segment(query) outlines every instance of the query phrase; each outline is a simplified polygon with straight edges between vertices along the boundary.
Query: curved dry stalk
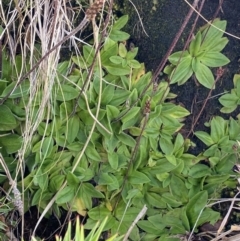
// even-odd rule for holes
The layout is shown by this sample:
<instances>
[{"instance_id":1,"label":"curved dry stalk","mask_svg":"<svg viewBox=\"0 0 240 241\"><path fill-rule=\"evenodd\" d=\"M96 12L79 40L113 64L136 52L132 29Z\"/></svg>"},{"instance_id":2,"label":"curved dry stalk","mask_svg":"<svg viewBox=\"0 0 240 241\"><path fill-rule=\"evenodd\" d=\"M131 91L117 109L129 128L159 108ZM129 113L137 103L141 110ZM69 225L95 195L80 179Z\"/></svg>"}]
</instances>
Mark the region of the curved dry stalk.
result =
<instances>
[{"instance_id":1,"label":"curved dry stalk","mask_svg":"<svg viewBox=\"0 0 240 241\"><path fill-rule=\"evenodd\" d=\"M98 48L99 44L98 40L99 38L99 30L94 20L95 16L95 13L87 11L86 14L89 13L92 18L93 26L94 32L93 30L94 36L94 41L95 47L98 51L97 56L97 63L99 67L98 70L98 74L100 79L100 83L98 100L96 113L93 124L89 133L89 135L78 158L75 164L72 168L71 172L73 173L81 160L89 143L91 140L92 135L98 122L98 117L100 109L102 94L102 77L103 75L102 70L100 53ZM33 237L34 235L38 226L42 220L45 215L49 210L56 200L57 199L57 195L62 191L67 184L67 181L65 181L59 190L46 207L43 212L39 218L37 223L34 229L33 233ZM100 2L101 1L97 0L96 2ZM89 80L90 82L90 77Z\"/></svg>"},{"instance_id":2,"label":"curved dry stalk","mask_svg":"<svg viewBox=\"0 0 240 241\"><path fill-rule=\"evenodd\" d=\"M132 5L134 8L138 16L140 23L142 27L143 31L148 38L149 36L146 31L144 27L144 25L142 21L141 17L134 3L130 0L128 0Z\"/></svg>"},{"instance_id":3,"label":"curved dry stalk","mask_svg":"<svg viewBox=\"0 0 240 241\"><path fill-rule=\"evenodd\" d=\"M198 12L194 6L186 0L184 0L190 7L194 12L195 12L208 24L221 32L222 32L227 35L239 40L240 40L240 37L237 36L230 33L226 31L224 31L212 24L210 20L209 22L200 12Z\"/></svg>"},{"instance_id":4,"label":"curved dry stalk","mask_svg":"<svg viewBox=\"0 0 240 241\"><path fill-rule=\"evenodd\" d=\"M21 194L17 187L16 181L12 178L8 168L1 153L0 154L0 163L2 166L5 172L10 184L12 189L12 193L14 194L14 199L12 199L12 201L14 205L17 209L18 210L20 215L23 216L24 211L23 210L23 202L21 196Z\"/></svg>"}]
</instances>

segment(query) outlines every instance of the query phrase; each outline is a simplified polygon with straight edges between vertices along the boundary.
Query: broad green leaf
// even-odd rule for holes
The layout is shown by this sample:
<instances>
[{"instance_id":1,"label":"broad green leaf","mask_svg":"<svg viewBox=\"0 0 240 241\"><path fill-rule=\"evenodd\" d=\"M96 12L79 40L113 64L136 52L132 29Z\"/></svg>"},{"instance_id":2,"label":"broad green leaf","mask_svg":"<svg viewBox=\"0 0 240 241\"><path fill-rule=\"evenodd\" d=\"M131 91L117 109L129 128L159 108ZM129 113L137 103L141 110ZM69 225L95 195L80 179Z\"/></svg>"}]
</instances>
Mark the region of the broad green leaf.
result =
<instances>
[{"instance_id":1,"label":"broad green leaf","mask_svg":"<svg viewBox=\"0 0 240 241\"><path fill-rule=\"evenodd\" d=\"M113 40L117 42L120 41L124 41L128 39L129 39L130 35L127 33L116 29L112 29L112 31L110 33L109 37Z\"/></svg>"},{"instance_id":2,"label":"broad green leaf","mask_svg":"<svg viewBox=\"0 0 240 241\"><path fill-rule=\"evenodd\" d=\"M231 155L227 155L221 159L221 160L215 167L216 170L218 174L223 174L224 176L227 172L228 173L232 174L233 163L237 162L236 161L236 155L234 154L229 154Z\"/></svg>"},{"instance_id":3,"label":"broad green leaf","mask_svg":"<svg viewBox=\"0 0 240 241\"><path fill-rule=\"evenodd\" d=\"M212 88L214 89L215 88L214 81L214 77L210 69L205 65L199 62L197 67L197 71L195 73L196 77L200 84L201 84L207 88L212 89Z\"/></svg>"},{"instance_id":4,"label":"broad green leaf","mask_svg":"<svg viewBox=\"0 0 240 241\"><path fill-rule=\"evenodd\" d=\"M235 107L236 109L239 98L235 93L230 93L232 94L226 94L222 95L219 99L219 102L225 107L231 108Z\"/></svg>"},{"instance_id":5,"label":"broad green leaf","mask_svg":"<svg viewBox=\"0 0 240 241\"><path fill-rule=\"evenodd\" d=\"M150 180L146 175L141 172L137 171L133 171L129 176L129 182L132 184L142 184L150 182Z\"/></svg>"},{"instance_id":6,"label":"broad green leaf","mask_svg":"<svg viewBox=\"0 0 240 241\"><path fill-rule=\"evenodd\" d=\"M225 37L217 39L214 41L214 43L215 45L209 50L213 52L218 52L222 51L227 44L229 40Z\"/></svg>"},{"instance_id":7,"label":"broad green leaf","mask_svg":"<svg viewBox=\"0 0 240 241\"><path fill-rule=\"evenodd\" d=\"M221 217L220 213L215 211L210 208L205 208L200 217L198 221L198 226L208 222L213 225L216 224L216 223Z\"/></svg>"},{"instance_id":8,"label":"broad green leaf","mask_svg":"<svg viewBox=\"0 0 240 241\"><path fill-rule=\"evenodd\" d=\"M22 145L22 141L23 141L22 137L16 134L11 134L7 135L0 137L0 146L9 154L17 153L20 149Z\"/></svg>"},{"instance_id":9,"label":"broad green leaf","mask_svg":"<svg viewBox=\"0 0 240 241\"><path fill-rule=\"evenodd\" d=\"M211 157L208 159L211 167L217 166L216 165L220 160L220 158L218 157Z\"/></svg>"},{"instance_id":10,"label":"broad green leaf","mask_svg":"<svg viewBox=\"0 0 240 241\"><path fill-rule=\"evenodd\" d=\"M88 147L86 149L85 153L87 157L91 160L98 161L96 162L101 161L101 158L97 150L92 146L88 145Z\"/></svg>"},{"instance_id":11,"label":"broad green leaf","mask_svg":"<svg viewBox=\"0 0 240 241\"><path fill-rule=\"evenodd\" d=\"M127 54L127 50L124 44L122 43L120 43L119 46L119 56L123 58L125 58Z\"/></svg>"},{"instance_id":12,"label":"broad green leaf","mask_svg":"<svg viewBox=\"0 0 240 241\"><path fill-rule=\"evenodd\" d=\"M57 195L56 202L58 205L65 204L68 202L69 202L73 199L76 194L75 192L75 188L68 186L65 187L61 190L60 191Z\"/></svg>"},{"instance_id":13,"label":"broad green leaf","mask_svg":"<svg viewBox=\"0 0 240 241\"><path fill-rule=\"evenodd\" d=\"M191 228L195 225L197 220L200 216L202 211L206 205L207 204L208 196L206 191L200 191L202 192L198 192L194 197L192 197L187 205L186 209L187 217L188 217Z\"/></svg>"},{"instance_id":14,"label":"broad green leaf","mask_svg":"<svg viewBox=\"0 0 240 241\"><path fill-rule=\"evenodd\" d=\"M172 175L170 184L170 188L171 192L173 195L173 196L177 197L183 202L187 202L188 200L188 191L184 182L184 181L175 175Z\"/></svg>"},{"instance_id":15,"label":"broad green leaf","mask_svg":"<svg viewBox=\"0 0 240 241\"><path fill-rule=\"evenodd\" d=\"M109 65L104 65L105 69L106 67L107 72L115 76L119 76L126 75L130 74L130 67L126 66L127 67L123 67L120 63L119 65L113 64L107 64Z\"/></svg>"},{"instance_id":16,"label":"broad green leaf","mask_svg":"<svg viewBox=\"0 0 240 241\"><path fill-rule=\"evenodd\" d=\"M104 195L100 192L97 190L96 189L92 184L88 183L82 183L80 189L82 189L82 192L87 193L92 197L99 198L104 198Z\"/></svg>"},{"instance_id":17,"label":"broad green leaf","mask_svg":"<svg viewBox=\"0 0 240 241\"><path fill-rule=\"evenodd\" d=\"M111 101L114 97L115 91L115 87L112 85L107 85L104 89L102 93L102 96L101 105L105 106L106 105L111 102Z\"/></svg>"},{"instance_id":18,"label":"broad green leaf","mask_svg":"<svg viewBox=\"0 0 240 241\"><path fill-rule=\"evenodd\" d=\"M218 144L215 144L213 145L204 152L204 156L211 157L211 156L215 156L218 151L219 151L218 146Z\"/></svg>"},{"instance_id":19,"label":"broad green leaf","mask_svg":"<svg viewBox=\"0 0 240 241\"><path fill-rule=\"evenodd\" d=\"M136 60L130 60L129 59L128 64L131 68L137 68L137 69L141 68L141 64Z\"/></svg>"},{"instance_id":20,"label":"broad green leaf","mask_svg":"<svg viewBox=\"0 0 240 241\"><path fill-rule=\"evenodd\" d=\"M91 180L94 176L94 170L93 170L89 168L88 167L87 159L86 159L84 155L83 158L82 158L80 163L76 168L74 171L75 176L80 180L83 182L83 181L87 181ZM76 156L75 158L76 162L78 160L78 156ZM73 164L74 165L75 161ZM83 163L84 162L86 163Z\"/></svg>"},{"instance_id":21,"label":"broad green leaf","mask_svg":"<svg viewBox=\"0 0 240 241\"><path fill-rule=\"evenodd\" d=\"M171 155L173 152L174 144L173 146L172 142L170 138L160 138L159 142L161 150L167 155Z\"/></svg>"},{"instance_id":22,"label":"broad green leaf","mask_svg":"<svg viewBox=\"0 0 240 241\"><path fill-rule=\"evenodd\" d=\"M66 146L68 150L73 152L77 152L81 151L84 145L82 144L84 143L78 142L74 142Z\"/></svg>"},{"instance_id":23,"label":"broad green leaf","mask_svg":"<svg viewBox=\"0 0 240 241\"><path fill-rule=\"evenodd\" d=\"M112 56L109 58L112 63L115 64L121 64L123 60L123 58L119 56Z\"/></svg>"},{"instance_id":24,"label":"broad green leaf","mask_svg":"<svg viewBox=\"0 0 240 241\"><path fill-rule=\"evenodd\" d=\"M109 120L109 121L113 119L114 118L116 118L119 114L120 111L119 110L117 107L111 105L107 105L106 108L107 112L107 116Z\"/></svg>"},{"instance_id":25,"label":"broad green leaf","mask_svg":"<svg viewBox=\"0 0 240 241\"><path fill-rule=\"evenodd\" d=\"M226 26L227 22L225 21L221 21L218 19L217 19L212 22L212 24L213 26L206 25L206 26L202 34L203 41L201 46L201 50L210 50L211 52L211 48L215 46L218 39L222 38L223 35L225 30L226 30Z\"/></svg>"},{"instance_id":26,"label":"broad green leaf","mask_svg":"<svg viewBox=\"0 0 240 241\"><path fill-rule=\"evenodd\" d=\"M227 113L226 114L233 112L237 107L237 105L235 105L231 107L223 107L219 110L223 113Z\"/></svg>"},{"instance_id":27,"label":"broad green leaf","mask_svg":"<svg viewBox=\"0 0 240 241\"><path fill-rule=\"evenodd\" d=\"M118 168L119 162L119 157L117 153L116 152L112 152L110 153L109 151L108 155L108 159L109 163L114 170L116 170Z\"/></svg>"},{"instance_id":28,"label":"broad green leaf","mask_svg":"<svg viewBox=\"0 0 240 241\"><path fill-rule=\"evenodd\" d=\"M223 138L226 134L226 124L227 124L225 120L221 117L217 116L212 119L210 124L211 128L211 134L210 132L211 137L214 142L214 143L218 143L222 137Z\"/></svg>"},{"instance_id":29,"label":"broad green leaf","mask_svg":"<svg viewBox=\"0 0 240 241\"><path fill-rule=\"evenodd\" d=\"M139 107L135 106L137 107L132 107L122 118L122 120L121 118L123 124L134 118L136 118L136 116L140 111L140 107Z\"/></svg>"},{"instance_id":30,"label":"broad green leaf","mask_svg":"<svg viewBox=\"0 0 240 241\"><path fill-rule=\"evenodd\" d=\"M80 119L76 116L72 116L74 117L71 117L67 123L66 134L68 143L72 143L74 141L78 134L79 128Z\"/></svg>"},{"instance_id":31,"label":"broad green leaf","mask_svg":"<svg viewBox=\"0 0 240 241\"><path fill-rule=\"evenodd\" d=\"M0 105L0 111L1 115L0 122L0 131L6 131L11 130L17 127L18 126L18 122L16 121L15 117L12 112L9 108L8 106L4 105Z\"/></svg>"},{"instance_id":32,"label":"broad green leaf","mask_svg":"<svg viewBox=\"0 0 240 241\"><path fill-rule=\"evenodd\" d=\"M191 42L189 47L189 51L192 57L195 57L196 55L199 51L202 40L202 36L200 30L195 37Z\"/></svg>"},{"instance_id":33,"label":"broad green leaf","mask_svg":"<svg viewBox=\"0 0 240 241\"><path fill-rule=\"evenodd\" d=\"M83 48L83 55L85 60L88 64L92 64L93 62L94 57L95 53L95 51L93 47L88 45L84 45Z\"/></svg>"},{"instance_id":34,"label":"broad green leaf","mask_svg":"<svg viewBox=\"0 0 240 241\"><path fill-rule=\"evenodd\" d=\"M182 211L180 217L184 226L187 231L190 231L190 226L188 218L186 212L186 205L183 209L182 207Z\"/></svg>"},{"instance_id":35,"label":"broad green leaf","mask_svg":"<svg viewBox=\"0 0 240 241\"><path fill-rule=\"evenodd\" d=\"M166 208L166 204L162 199L160 194L152 192L147 192L145 196L146 199L149 205L150 205L157 208Z\"/></svg>"},{"instance_id":36,"label":"broad green leaf","mask_svg":"<svg viewBox=\"0 0 240 241\"><path fill-rule=\"evenodd\" d=\"M74 199L71 203L71 207L73 212L75 212L75 211L82 216L86 216L87 212L86 209L87 211L87 209L84 202L81 198L74 198ZM76 236L77 238L77 233L75 234Z\"/></svg>"},{"instance_id":37,"label":"broad green leaf","mask_svg":"<svg viewBox=\"0 0 240 241\"><path fill-rule=\"evenodd\" d=\"M145 74L145 71L144 73L140 78L139 77L135 83L134 81L133 88L136 88L139 94L142 92L145 87L145 85L149 84L150 80L151 82L151 78L152 76L150 72L149 72Z\"/></svg>"},{"instance_id":38,"label":"broad green leaf","mask_svg":"<svg viewBox=\"0 0 240 241\"><path fill-rule=\"evenodd\" d=\"M179 51L177 52L176 52L169 56L168 59L170 62L171 63L174 65L175 65L179 64L182 59L186 57L191 57L191 56L188 51L183 51L185 52Z\"/></svg>"},{"instance_id":39,"label":"broad green leaf","mask_svg":"<svg viewBox=\"0 0 240 241\"><path fill-rule=\"evenodd\" d=\"M169 162L175 166L177 165L177 161L175 156L173 155L165 155L165 157Z\"/></svg>"},{"instance_id":40,"label":"broad green leaf","mask_svg":"<svg viewBox=\"0 0 240 241\"><path fill-rule=\"evenodd\" d=\"M133 221L137 215L138 215L141 210L141 208L139 207L126 207L126 205L122 200L118 205L115 211L115 215L118 220L123 219L123 222L133 222Z\"/></svg>"},{"instance_id":41,"label":"broad green leaf","mask_svg":"<svg viewBox=\"0 0 240 241\"><path fill-rule=\"evenodd\" d=\"M186 82L189 79L193 72L192 69L191 64L192 58L189 56L181 59L180 63L177 65L176 69L174 69L170 77L170 83L172 84L180 82L180 84L182 84Z\"/></svg>"},{"instance_id":42,"label":"broad green leaf","mask_svg":"<svg viewBox=\"0 0 240 241\"><path fill-rule=\"evenodd\" d=\"M182 204L182 202L176 197L170 193L165 193L162 195L162 199L165 203L173 208L176 208L181 206Z\"/></svg>"},{"instance_id":43,"label":"broad green leaf","mask_svg":"<svg viewBox=\"0 0 240 241\"><path fill-rule=\"evenodd\" d=\"M95 207L90 210L89 209L88 216L92 219L98 221L100 221L104 219L105 217L109 215L110 217L111 213L106 207L96 206L98 207Z\"/></svg>"},{"instance_id":44,"label":"broad green leaf","mask_svg":"<svg viewBox=\"0 0 240 241\"><path fill-rule=\"evenodd\" d=\"M181 213L181 209L180 208L178 209L172 210L168 212L163 216L162 223L163 223L169 228L171 228L171 234L185 234L186 232L186 230L180 218ZM175 240L170 237L169 237L171 241L178 241L176 240ZM170 198L170 195L169 196Z\"/></svg>"},{"instance_id":45,"label":"broad green leaf","mask_svg":"<svg viewBox=\"0 0 240 241\"><path fill-rule=\"evenodd\" d=\"M69 85L65 85L67 84L63 85L62 85L58 88L57 93L55 98L57 99L55 100L62 101L68 101L74 99L78 96L80 92L75 88Z\"/></svg>"},{"instance_id":46,"label":"broad green leaf","mask_svg":"<svg viewBox=\"0 0 240 241\"><path fill-rule=\"evenodd\" d=\"M59 190L63 183L65 179L65 175L59 174L60 175L52 176L49 183L49 188L51 192L55 193Z\"/></svg>"},{"instance_id":47,"label":"broad green leaf","mask_svg":"<svg viewBox=\"0 0 240 241\"><path fill-rule=\"evenodd\" d=\"M42 191L47 189L48 188L49 178L48 180L48 175L45 171L44 173L41 169L39 169L34 176L33 181L36 186L39 186Z\"/></svg>"},{"instance_id":48,"label":"broad green leaf","mask_svg":"<svg viewBox=\"0 0 240 241\"><path fill-rule=\"evenodd\" d=\"M148 234L153 234L157 236L159 236L163 233L163 229L162 231L158 226L158 228L153 225L153 224L146 220L139 220L137 224L138 226ZM153 240L155 239L150 239Z\"/></svg>"},{"instance_id":49,"label":"broad green leaf","mask_svg":"<svg viewBox=\"0 0 240 241\"><path fill-rule=\"evenodd\" d=\"M125 134L127 133L122 132L121 134L117 135L117 138L124 144L128 146L133 147L137 144L136 143L135 139L131 137L132 136Z\"/></svg>"},{"instance_id":50,"label":"broad green leaf","mask_svg":"<svg viewBox=\"0 0 240 241\"><path fill-rule=\"evenodd\" d=\"M72 56L71 59L73 62L74 63L82 69L86 69L91 65L90 63L86 63L86 62L83 57L84 56Z\"/></svg>"},{"instance_id":51,"label":"broad green leaf","mask_svg":"<svg viewBox=\"0 0 240 241\"><path fill-rule=\"evenodd\" d=\"M134 48L129 51L128 52L126 56L126 59L129 60L133 60L136 56L138 52L138 47L136 47Z\"/></svg>"},{"instance_id":52,"label":"broad green leaf","mask_svg":"<svg viewBox=\"0 0 240 241\"><path fill-rule=\"evenodd\" d=\"M192 60L192 66L193 72L196 72L198 70L200 62L200 58L194 57Z\"/></svg>"},{"instance_id":53,"label":"broad green leaf","mask_svg":"<svg viewBox=\"0 0 240 241\"><path fill-rule=\"evenodd\" d=\"M113 28L113 29L120 30L121 29L127 24L128 20L128 15L124 15L122 16L114 23Z\"/></svg>"},{"instance_id":54,"label":"broad green leaf","mask_svg":"<svg viewBox=\"0 0 240 241\"><path fill-rule=\"evenodd\" d=\"M231 175L227 175L228 174L224 175L212 175L208 176L205 180L206 183L213 183L221 185L221 184L227 180L230 176Z\"/></svg>"},{"instance_id":55,"label":"broad green leaf","mask_svg":"<svg viewBox=\"0 0 240 241\"><path fill-rule=\"evenodd\" d=\"M114 41L110 39L107 42L106 40L103 50L101 52L101 63L104 65L102 66L107 65L108 65L112 63L110 60L110 57L115 56L117 56L118 52L118 44Z\"/></svg>"},{"instance_id":56,"label":"broad green leaf","mask_svg":"<svg viewBox=\"0 0 240 241\"><path fill-rule=\"evenodd\" d=\"M50 201L51 197L52 199L53 194L49 192L41 190L42 189L38 189L35 193L31 201L31 205L33 206L40 205L41 207L41 202L46 201Z\"/></svg>"},{"instance_id":57,"label":"broad green leaf","mask_svg":"<svg viewBox=\"0 0 240 241\"><path fill-rule=\"evenodd\" d=\"M240 88L239 83L240 85L240 74L235 74L233 78L234 87L237 87L237 89Z\"/></svg>"},{"instance_id":58,"label":"broad green leaf","mask_svg":"<svg viewBox=\"0 0 240 241\"><path fill-rule=\"evenodd\" d=\"M120 189L119 188L119 183L117 179L113 174L109 173L103 173L103 171L100 175L98 183L100 185L106 185L108 186L108 190L111 191Z\"/></svg>"},{"instance_id":59,"label":"broad green leaf","mask_svg":"<svg viewBox=\"0 0 240 241\"><path fill-rule=\"evenodd\" d=\"M171 119L177 119L185 117L189 115L191 113L188 110L183 107L182 107L179 105L175 105L171 103L164 103L162 107L161 117L162 116L167 116Z\"/></svg>"},{"instance_id":60,"label":"broad green leaf","mask_svg":"<svg viewBox=\"0 0 240 241\"><path fill-rule=\"evenodd\" d=\"M220 53L216 52L206 52L204 55L199 58L201 62L205 65L209 67L218 67L223 66L229 63L230 61L226 56Z\"/></svg>"},{"instance_id":61,"label":"broad green leaf","mask_svg":"<svg viewBox=\"0 0 240 241\"><path fill-rule=\"evenodd\" d=\"M235 120L231 117L229 121L229 138L232 140L236 140L240 133L240 126L236 120Z\"/></svg>"},{"instance_id":62,"label":"broad green leaf","mask_svg":"<svg viewBox=\"0 0 240 241\"><path fill-rule=\"evenodd\" d=\"M41 150L43 154L44 157L50 156L48 155L52 152L54 143L53 138L49 137L45 137L43 140L42 142L41 140Z\"/></svg>"},{"instance_id":63,"label":"broad green leaf","mask_svg":"<svg viewBox=\"0 0 240 241\"><path fill-rule=\"evenodd\" d=\"M19 86L15 88L15 87L17 83L17 81L15 81L13 82L5 88L1 95L1 97L4 97L11 92L12 92L10 96L8 98L12 99L14 98L18 98L28 95L29 91L30 85L29 81L25 81Z\"/></svg>"},{"instance_id":64,"label":"broad green leaf","mask_svg":"<svg viewBox=\"0 0 240 241\"><path fill-rule=\"evenodd\" d=\"M78 177L74 174L68 171L67 173L67 177L66 175L68 185L72 187L77 187L80 183L80 181Z\"/></svg>"},{"instance_id":65,"label":"broad green leaf","mask_svg":"<svg viewBox=\"0 0 240 241\"><path fill-rule=\"evenodd\" d=\"M184 140L183 136L179 133L178 133L176 138L174 142L174 146L173 150L174 154L176 152L184 146Z\"/></svg>"},{"instance_id":66,"label":"broad green leaf","mask_svg":"<svg viewBox=\"0 0 240 241\"><path fill-rule=\"evenodd\" d=\"M163 221L162 223L163 219L163 215L161 214L155 214L157 215L149 216L148 218L149 222L154 226L157 228L159 228L161 230L165 228L166 226L166 225Z\"/></svg>"},{"instance_id":67,"label":"broad green leaf","mask_svg":"<svg viewBox=\"0 0 240 241\"><path fill-rule=\"evenodd\" d=\"M208 175L211 174L211 169L206 165L202 164L198 164L193 166L192 166L188 174L190 176L194 178L200 178Z\"/></svg>"}]
</instances>

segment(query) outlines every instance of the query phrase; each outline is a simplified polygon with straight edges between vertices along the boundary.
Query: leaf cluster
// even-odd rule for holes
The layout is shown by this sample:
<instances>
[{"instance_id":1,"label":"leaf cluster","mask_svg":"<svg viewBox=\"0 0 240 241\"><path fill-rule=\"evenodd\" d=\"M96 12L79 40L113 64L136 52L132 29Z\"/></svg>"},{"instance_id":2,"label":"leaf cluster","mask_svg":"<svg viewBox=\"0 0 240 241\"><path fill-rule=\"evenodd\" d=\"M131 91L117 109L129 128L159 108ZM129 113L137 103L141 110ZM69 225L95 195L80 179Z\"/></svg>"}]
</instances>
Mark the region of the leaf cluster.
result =
<instances>
[{"instance_id":1,"label":"leaf cluster","mask_svg":"<svg viewBox=\"0 0 240 241\"><path fill-rule=\"evenodd\" d=\"M109 36L102 42L100 52L101 64L94 64L92 77L87 82L89 69L94 62L95 48L90 45L83 45L82 54L58 64L56 82L51 93L52 109L50 114L46 112L37 129L25 154L25 164L29 173L23 180L27 198L24 210L36 205L42 213L56 194L56 201L45 216L54 214L60 217L63 210L71 210L87 218L85 229L93 230L92 235L98 234L97 239L102 232L125 234L145 204L148 208L146 216L135 225L130 235L130 240L168 240L188 232L206 222L215 223L221 215L206 206L210 198L218 198L223 187L234 183L231 169L235 156L232 147L239 138L240 122L233 119L227 121L219 117L213 118L209 124L211 129L210 134L199 131L194 134L207 145L208 149L197 156L188 153L192 141L184 138L180 131L184 124L184 118L190 114L188 110L172 101L177 96L170 92L169 83L163 80L159 84L151 85L152 74L145 71L144 65L136 60L138 48L128 49L123 41L127 40L129 35L121 30L127 22L128 16L123 16L113 26ZM216 28L206 26L199 31L187 50L183 53L178 52L168 57L174 70L170 74L172 83L184 84L194 72L200 83L209 88L213 85L212 73L208 67L222 66L229 61L220 52L228 42ZM22 144L26 117L25 104L29 97L29 80L25 81L15 89L6 102L0 106L1 115L0 124L1 131L0 142L3 156L11 173L15 173L16 165L15 157ZM5 96L15 84L14 71L9 68L10 64L5 57L6 68L0 83L1 96ZM33 121L39 108L44 91L40 89L32 105ZM225 31L226 21L217 20L212 24ZM105 223L97 231L96 223ZM96 121L96 127L92 134L91 129ZM99 98L101 101L99 110L98 102ZM85 145L90 136L89 145ZM98 113L97 122L94 116ZM207 160L208 166L202 162ZM83 230L79 230L81 238ZM103 74L99 75L100 67ZM6 181L4 176L1 182ZM144 92L146 86L150 87Z\"/></svg>"},{"instance_id":2,"label":"leaf cluster","mask_svg":"<svg viewBox=\"0 0 240 241\"><path fill-rule=\"evenodd\" d=\"M178 83L178 85L182 85L194 74L199 83L205 87L210 89L214 88L214 77L212 72L210 68L223 66L229 63L229 59L224 55L221 52L228 42L227 38L223 36L224 32L226 28L226 21L222 21L218 19L215 19L210 27L208 24L202 27L191 42L187 50L183 51L177 52L169 56L169 60L171 64L165 68L164 72L168 74L170 79L171 84Z\"/></svg>"},{"instance_id":3,"label":"leaf cluster","mask_svg":"<svg viewBox=\"0 0 240 241\"><path fill-rule=\"evenodd\" d=\"M232 91L229 93L227 93L223 95L219 98L219 101L223 106L220 111L223 113L230 113L237 109L237 106L240 105L240 76L239 74L235 74L233 80L234 88L230 90Z\"/></svg>"}]
</instances>

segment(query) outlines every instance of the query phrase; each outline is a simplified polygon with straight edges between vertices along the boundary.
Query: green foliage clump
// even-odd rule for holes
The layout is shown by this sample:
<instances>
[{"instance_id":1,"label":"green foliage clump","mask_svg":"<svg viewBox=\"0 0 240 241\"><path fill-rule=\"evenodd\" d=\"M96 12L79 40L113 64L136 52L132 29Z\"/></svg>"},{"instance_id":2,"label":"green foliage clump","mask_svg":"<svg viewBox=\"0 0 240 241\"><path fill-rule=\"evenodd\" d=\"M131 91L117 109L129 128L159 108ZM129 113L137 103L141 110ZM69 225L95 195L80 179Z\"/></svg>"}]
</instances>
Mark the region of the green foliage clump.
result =
<instances>
[{"instance_id":1,"label":"green foliage clump","mask_svg":"<svg viewBox=\"0 0 240 241\"><path fill-rule=\"evenodd\" d=\"M36 205L41 213L48 209L47 216L53 213L60 216L63 209L74 211L87 218L85 229L93 230L98 221L105 223L99 230L97 239L102 232L125 234L145 204L148 208L145 218L137 222L130 235L130 240L179 240L180 236L192 230L197 230L198 226L206 222L215 223L221 215L207 206L209 199L219 197L221 189L234 181L231 168L234 161L234 153L231 148L239 138L240 123L232 119L226 121L217 116L210 122L211 134L199 131L194 134L207 145L208 149L197 156L189 153L190 140L184 138L180 131L184 124L184 118L191 114L183 107L170 101L177 96L170 92L169 82L163 80L159 83L151 84L152 76L151 72L145 73L144 65L135 59L139 48L128 49L122 41L127 40L129 35L120 30L128 21L127 16L123 16L114 25L110 34L104 41L100 50L100 61L93 66L93 74L89 80L88 74L95 58L95 49L89 45L84 45L81 56L74 56L58 65L58 75L51 94L52 104L51 114L46 112L37 129L25 154L25 165L29 172L23 181L26 195L25 211ZM169 59L175 69L169 72L171 83L183 84L194 73L200 83L209 88L213 85L214 81L210 67L221 66L228 63L228 59L220 53L228 41L217 28L205 26L191 43L189 49L183 53L174 53ZM6 102L0 106L1 115L0 124L2 133L0 139L2 154L6 161L10 172L14 173L16 166L15 156L22 145L22 135L26 118L25 105L29 97L29 81L26 80L14 90ZM1 97L5 96L15 84L14 71L6 69L0 83ZM33 120L38 110L43 93L40 89L33 103ZM212 23L224 31L226 22L217 20ZM49 204L55 196L55 201L50 208ZM202 160L207 160L208 165L202 164Z\"/></svg>"},{"instance_id":2,"label":"green foliage clump","mask_svg":"<svg viewBox=\"0 0 240 241\"><path fill-rule=\"evenodd\" d=\"M220 53L226 45L228 43L228 39L226 37L222 37L226 28L226 21L222 21L218 19L213 21L211 26L207 25L203 26L198 32L195 37L191 42L189 46L188 50L177 52L168 57L172 65L166 67L165 72L170 75L171 84L176 83L180 85L184 84L190 77L194 74L199 83L206 87L210 89L214 88L214 77L212 72L209 67L218 67L223 66L229 63L229 59L221 53Z\"/></svg>"},{"instance_id":3,"label":"green foliage clump","mask_svg":"<svg viewBox=\"0 0 240 241\"><path fill-rule=\"evenodd\" d=\"M237 106L240 105L240 76L239 74L235 74L233 80L234 87L231 91L230 93L227 93L220 97L219 100L219 102L224 106L221 108L221 112L226 113L230 113L237 109Z\"/></svg>"}]
</instances>

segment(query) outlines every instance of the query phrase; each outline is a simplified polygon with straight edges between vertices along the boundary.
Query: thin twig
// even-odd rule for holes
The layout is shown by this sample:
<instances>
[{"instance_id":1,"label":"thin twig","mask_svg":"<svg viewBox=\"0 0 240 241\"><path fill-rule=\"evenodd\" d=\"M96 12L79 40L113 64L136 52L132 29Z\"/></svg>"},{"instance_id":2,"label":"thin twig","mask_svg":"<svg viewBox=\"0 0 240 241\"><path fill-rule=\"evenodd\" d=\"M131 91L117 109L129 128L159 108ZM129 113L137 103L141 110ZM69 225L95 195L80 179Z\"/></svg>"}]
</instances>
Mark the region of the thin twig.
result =
<instances>
[{"instance_id":1,"label":"thin twig","mask_svg":"<svg viewBox=\"0 0 240 241\"><path fill-rule=\"evenodd\" d=\"M10 184L12 188L12 192L14 196L14 199L13 197L12 201L19 212L20 215L22 216L24 212L23 211L23 203L21 198L21 194L17 187L16 181L12 179L11 175L7 166L3 158L1 152L0 155L0 162L5 172Z\"/></svg>"},{"instance_id":2,"label":"thin twig","mask_svg":"<svg viewBox=\"0 0 240 241\"><path fill-rule=\"evenodd\" d=\"M165 65L167 62L168 58L172 52L176 45L180 37L184 30L192 15L194 11L193 9L196 7L199 1L200 0L194 0L194 3L192 4L190 9L184 20L184 21L178 32L172 42L167 52L164 56L158 67L154 73L149 84L147 84L141 93L138 98L132 105L129 109L125 111L122 115L118 117L118 119L113 120L114 122L120 119L129 112L132 106L135 106L138 101L142 98L150 86L154 83L155 83L158 78L158 76L163 69Z\"/></svg>"},{"instance_id":3,"label":"thin twig","mask_svg":"<svg viewBox=\"0 0 240 241\"><path fill-rule=\"evenodd\" d=\"M129 228L127 232L124 237L123 241L127 241L128 238L132 231L134 227L141 218L146 214L147 210L147 208L145 204L142 209L137 216Z\"/></svg>"},{"instance_id":4,"label":"thin twig","mask_svg":"<svg viewBox=\"0 0 240 241\"><path fill-rule=\"evenodd\" d=\"M34 70L39 66L44 59L45 59L54 51L70 38L73 36L85 27L96 15L100 9L105 0L96 0L93 4L93 5L88 8L86 12L85 16L81 23L73 30L59 42L53 47L44 55L40 59L29 71L20 78L13 89L5 96L1 99L0 104L1 106L13 92Z\"/></svg>"},{"instance_id":5,"label":"thin twig","mask_svg":"<svg viewBox=\"0 0 240 241\"><path fill-rule=\"evenodd\" d=\"M219 68L217 72L217 75L212 87L209 92L206 99L205 100L202 106L202 107L193 123L189 132L187 136L187 138L194 132L194 128L196 125L198 121L202 114L203 110L204 110L207 103L210 98L212 92L214 88L214 87L219 79L220 79L224 72L225 71L221 68Z\"/></svg>"}]
</instances>

